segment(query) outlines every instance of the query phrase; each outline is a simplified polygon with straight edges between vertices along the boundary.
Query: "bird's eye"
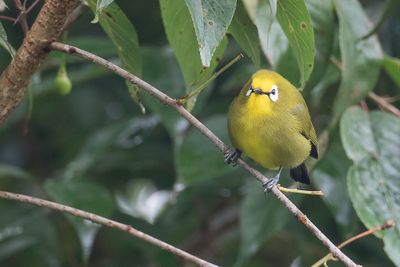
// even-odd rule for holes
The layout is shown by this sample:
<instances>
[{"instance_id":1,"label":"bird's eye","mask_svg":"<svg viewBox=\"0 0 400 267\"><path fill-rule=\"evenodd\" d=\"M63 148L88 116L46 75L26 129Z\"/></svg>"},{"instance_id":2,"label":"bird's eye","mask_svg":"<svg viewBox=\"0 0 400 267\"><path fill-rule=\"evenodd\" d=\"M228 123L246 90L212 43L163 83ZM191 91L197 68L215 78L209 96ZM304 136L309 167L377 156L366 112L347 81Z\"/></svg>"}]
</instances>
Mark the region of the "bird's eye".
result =
<instances>
[{"instance_id":1,"label":"bird's eye","mask_svg":"<svg viewBox=\"0 0 400 267\"><path fill-rule=\"evenodd\" d=\"M278 93L278 87L275 85L273 85L268 95L271 100L271 101L275 102L277 101L279 96Z\"/></svg>"}]
</instances>

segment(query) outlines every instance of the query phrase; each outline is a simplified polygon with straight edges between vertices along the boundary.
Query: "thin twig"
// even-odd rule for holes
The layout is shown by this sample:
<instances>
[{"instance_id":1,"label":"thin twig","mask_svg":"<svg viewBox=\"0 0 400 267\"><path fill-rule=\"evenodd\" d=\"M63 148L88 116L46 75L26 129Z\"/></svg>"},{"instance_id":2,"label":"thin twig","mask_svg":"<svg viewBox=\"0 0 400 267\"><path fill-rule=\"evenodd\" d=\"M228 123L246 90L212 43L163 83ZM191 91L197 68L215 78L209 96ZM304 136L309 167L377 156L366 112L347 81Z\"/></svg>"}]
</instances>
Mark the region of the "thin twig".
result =
<instances>
[{"instance_id":1,"label":"thin twig","mask_svg":"<svg viewBox=\"0 0 400 267\"><path fill-rule=\"evenodd\" d=\"M0 15L0 20L6 20L10 21L14 23L16 23L16 19L12 17Z\"/></svg>"},{"instance_id":2,"label":"thin twig","mask_svg":"<svg viewBox=\"0 0 400 267\"><path fill-rule=\"evenodd\" d=\"M160 240L154 237L144 233L134 228L130 225L124 224L92 213L77 209L50 201L38 198L20 194L3 191L0 191L0 197L3 198L31 204L39 206L44 207L64 213L68 213L73 215L93 222L102 225L122 231L130 234L134 236L150 243L157 246L199 266L210 267L216 267L217 265L210 263L192 255L167 243Z\"/></svg>"},{"instance_id":3,"label":"thin twig","mask_svg":"<svg viewBox=\"0 0 400 267\"><path fill-rule=\"evenodd\" d=\"M395 226L395 222L392 220L388 220L390 221L387 221L382 225L365 231L361 233L346 240L337 246L338 248L342 248L347 245L357 240L380 231L385 230L387 229ZM312 265L311 267L318 267L323 265L330 260L337 260L333 257L331 253L329 253Z\"/></svg>"},{"instance_id":4,"label":"thin twig","mask_svg":"<svg viewBox=\"0 0 400 267\"><path fill-rule=\"evenodd\" d=\"M36 0L26 9L25 13L28 14L40 1L41 0Z\"/></svg>"},{"instance_id":5,"label":"thin twig","mask_svg":"<svg viewBox=\"0 0 400 267\"><path fill-rule=\"evenodd\" d=\"M22 4L20 0L14 0L14 3L16 7L19 12L19 14L15 22L16 23L18 22L20 25L25 35L28 32L29 28L27 21L26 13L26 9L24 5Z\"/></svg>"},{"instance_id":6,"label":"thin twig","mask_svg":"<svg viewBox=\"0 0 400 267\"><path fill-rule=\"evenodd\" d=\"M368 96L373 100L384 110L395 115L395 116L400 117L400 110L390 103L386 98L379 96L373 92L371 90L369 93L368 91ZM335 57L334 56L330 56L330 60L335 66L338 70L343 71L343 66L342 62Z\"/></svg>"},{"instance_id":7,"label":"thin twig","mask_svg":"<svg viewBox=\"0 0 400 267\"><path fill-rule=\"evenodd\" d=\"M278 188L281 192L290 193L294 193L307 195L322 196L325 194L321 191L318 191L302 190L294 188L287 188L282 186L278 184L277 186Z\"/></svg>"},{"instance_id":8,"label":"thin twig","mask_svg":"<svg viewBox=\"0 0 400 267\"><path fill-rule=\"evenodd\" d=\"M244 56L241 52L240 54L235 57L219 70L213 74L213 75L197 88L181 98L179 100L182 104L184 103L191 98L199 94L210 82L214 80L221 74L230 67L234 64L239 60L245 57Z\"/></svg>"},{"instance_id":9,"label":"thin twig","mask_svg":"<svg viewBox=\"0 0 400 267\"><path fill-rule=\"evenodd\" d=\"M388 99L385 98L378 95L373 92L369 92L368 95L371 99L375 101L382 109L393 114L398 117L400 117L400 110L393 105L389 103Z\"/></svg>"},{"instance_id":10,"label":"thin twig","mask_svg":"<svg viewBox=\"0 0 400 267\"><path fill-rule=\"evenodd\" d=\"M50 46L51 49L78 56L97 64L101 65L134 84L138 86L161 102L172 107L185 118L204 135L213 142L216 147L224 153L229 149L218 137L181 105L179 104L177 100L170 97L151 85L116 65L100 57L78 48L57 42L53 42ZM359 266L343 253L307 218L307 216L298 209L277 187L273 187L272 192L294 215L297 219L307 227L329 250L335 257L339 259L347 266ZM255 169L251 167L243 160L239 159L237 164L246 170L262 183L268 182L268 178Z\"/></svg>"}]
</instances>

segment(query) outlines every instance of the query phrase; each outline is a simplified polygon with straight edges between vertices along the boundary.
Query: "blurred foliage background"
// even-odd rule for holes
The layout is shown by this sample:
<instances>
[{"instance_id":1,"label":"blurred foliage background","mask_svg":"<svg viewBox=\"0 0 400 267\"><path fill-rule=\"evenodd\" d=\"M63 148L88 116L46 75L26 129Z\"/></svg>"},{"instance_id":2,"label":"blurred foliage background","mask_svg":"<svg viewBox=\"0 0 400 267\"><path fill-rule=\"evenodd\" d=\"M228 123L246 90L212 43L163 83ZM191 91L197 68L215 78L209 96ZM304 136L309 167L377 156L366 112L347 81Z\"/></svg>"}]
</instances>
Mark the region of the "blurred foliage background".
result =
<instances>
[{"instance_id":1,"label":"blurred foliage background","mask_svg":"<svg viewBox=\"0 0 400 267\"><path fill-rule=\"evenodd\" d=\"M366 229L381 225L389 219L397 223L396 227L358 241L342 250L362 266L400 266L400 123L398 117L380 110L374 96L388 96L396 98L392 105L399 107L400 83L400 13L398 0L341 0L219 1L220 9L211 1L158 0L138 1L121 0L96 2L92 0L64 37L65 41L119 64L171 96L178 98L201 86L216 71L241 52L247 56L212 81L200 95L186 102L187 107L227 144L226 114L230 102L253 72L260 68L274 68L302 90L320 138L321 160L312 163L312 186L306 189L323 189L325 197L289 196L334 243L338 243ZM34 77L24 100L0 128L0 188L54 200L126 223L204 259L222 266L309 266L328 253L324 246L271 195L265 195L260 185L243 170L224 165L223 156L209 141L171 109L125 83L122 79L89 62L53 52ZM0 266L190 266L174 256L128 235L75 218L24 204L0 200ZM10 46L18 48L23 38L21 27L1 19L0 35L5 48L0 48L0 70L10 63ZM4 1L9 6L0 15L17 17L13 1ZM30 25L40 9L41 3L27 16ZM67 86L63 79L71 79L72 89ZM340 262L330 262L328 266L341 266ZM144 115L138 102L146 108ZM98 23L92 23L96 13ZM290 185L289 178L281 182Z\"/></svg>"}]
</instances>

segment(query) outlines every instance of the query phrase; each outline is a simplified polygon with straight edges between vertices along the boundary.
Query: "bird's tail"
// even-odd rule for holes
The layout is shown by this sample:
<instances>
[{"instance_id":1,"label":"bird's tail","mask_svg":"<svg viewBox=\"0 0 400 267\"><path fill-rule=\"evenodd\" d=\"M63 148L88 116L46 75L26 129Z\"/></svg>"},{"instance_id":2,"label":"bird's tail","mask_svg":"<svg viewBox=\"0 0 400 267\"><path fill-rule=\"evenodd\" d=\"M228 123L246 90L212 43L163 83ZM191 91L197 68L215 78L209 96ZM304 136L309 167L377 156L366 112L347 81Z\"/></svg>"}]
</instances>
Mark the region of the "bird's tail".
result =
<instances>
[{"instance_id":1,"label":"bird's tail","mask_svg":"<svg viewBox=\"0 0 400 267\"><path fill-rule=\"evenodd\" d=\"M307 169L304 163L303 163L298 166L294 168L290 169L290 177L296 181L306 184L310 184L310 180L309 178Z\"/></svg>"}]
</instances>

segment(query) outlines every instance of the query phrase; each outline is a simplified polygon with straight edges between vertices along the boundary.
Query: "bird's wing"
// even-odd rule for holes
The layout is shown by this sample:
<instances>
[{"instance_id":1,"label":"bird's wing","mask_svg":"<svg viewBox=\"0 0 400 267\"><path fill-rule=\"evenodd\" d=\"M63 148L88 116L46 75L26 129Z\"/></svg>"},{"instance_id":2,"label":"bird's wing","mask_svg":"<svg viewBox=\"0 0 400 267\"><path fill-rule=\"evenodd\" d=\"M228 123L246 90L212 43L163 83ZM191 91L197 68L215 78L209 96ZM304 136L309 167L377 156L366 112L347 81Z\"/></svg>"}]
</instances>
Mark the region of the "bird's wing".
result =
<instances>
[{"instance_id":1,"label":"bird's wing","mask_svg":"<svg viewBox=\"0 0 400 267\"><path fill-rule=\"evenodd\" d=\"M310 156L311 156L317 159L318 157L317 138L315 130L312 124L310 116L306 105L305 103L306 102L294 105L292 109L291 108L291 112L300 123L300 134L302 134L305 138L309 140L311 144Z\"/></svg>"}]
</instances>

